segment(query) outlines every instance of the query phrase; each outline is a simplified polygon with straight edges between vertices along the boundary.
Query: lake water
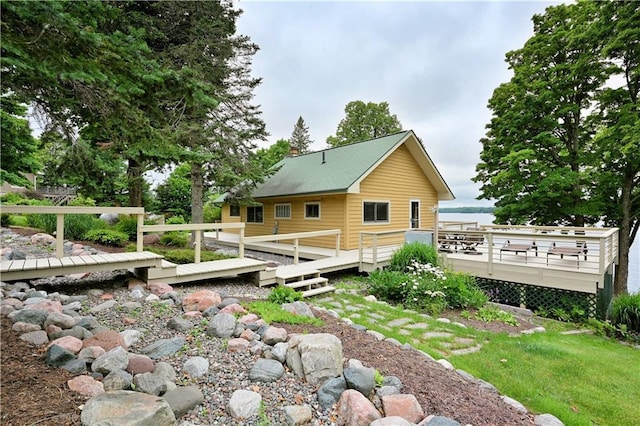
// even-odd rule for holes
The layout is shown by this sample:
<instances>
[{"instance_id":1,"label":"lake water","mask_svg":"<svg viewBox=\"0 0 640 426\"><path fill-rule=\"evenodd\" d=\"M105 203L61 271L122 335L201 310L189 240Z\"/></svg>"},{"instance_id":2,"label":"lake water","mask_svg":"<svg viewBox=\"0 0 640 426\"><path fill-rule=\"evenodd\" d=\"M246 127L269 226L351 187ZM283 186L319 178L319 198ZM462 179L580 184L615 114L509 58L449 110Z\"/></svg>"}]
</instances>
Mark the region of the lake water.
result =
<instances>
[{"instance_id":1,"label":"lake water","mask_svg":"<svg viewBox=\"0 0 640 426\"><path fill-rule=\"evenodd\" d=\"M640 292L640 242L638 237L630 249L629 260L629 266L628 289L629 293L636 293ZM492 224L495 217L491 214L467 213L439 213L438 216L439 221L463 221L476 222L479 224Z\"/></svg>"}]
</instances>

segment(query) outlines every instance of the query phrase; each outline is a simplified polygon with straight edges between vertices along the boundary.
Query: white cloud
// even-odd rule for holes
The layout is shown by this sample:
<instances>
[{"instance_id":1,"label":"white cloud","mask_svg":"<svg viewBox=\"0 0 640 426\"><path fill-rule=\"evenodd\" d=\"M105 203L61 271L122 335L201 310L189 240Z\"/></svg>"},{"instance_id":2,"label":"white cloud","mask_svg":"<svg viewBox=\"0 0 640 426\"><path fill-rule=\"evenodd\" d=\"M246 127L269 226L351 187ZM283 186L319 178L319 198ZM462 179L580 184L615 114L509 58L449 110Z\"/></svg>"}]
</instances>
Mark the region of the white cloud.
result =
<instances>
[{"instance_id":1,"label":"white cloud","mask_svg":"<svg viewBox=\"0 0 640 426\"><path fill-rule=\"evenodd\" d=\"M239 7L245 11L238 21L238 33L248 35L261 49L254 58L253 74L264 81L256 90L256 102L260 104L270 137L267 146L282 138L288 138L299 115L303 117L315 142L313 149L326 148L326 138L334 133L349 101L379 102L386 101L405 129L412 129L422 138L431 157L456 196L455 205L487 205L488 201L476 201L479 185L471 182L481 149L479 141L490 118L486 105L495 87L511 78L504 59L507 51L520 48L532 34L531 17L555 2L488 2L240 2Z\"/></svg>"}]
</instances>

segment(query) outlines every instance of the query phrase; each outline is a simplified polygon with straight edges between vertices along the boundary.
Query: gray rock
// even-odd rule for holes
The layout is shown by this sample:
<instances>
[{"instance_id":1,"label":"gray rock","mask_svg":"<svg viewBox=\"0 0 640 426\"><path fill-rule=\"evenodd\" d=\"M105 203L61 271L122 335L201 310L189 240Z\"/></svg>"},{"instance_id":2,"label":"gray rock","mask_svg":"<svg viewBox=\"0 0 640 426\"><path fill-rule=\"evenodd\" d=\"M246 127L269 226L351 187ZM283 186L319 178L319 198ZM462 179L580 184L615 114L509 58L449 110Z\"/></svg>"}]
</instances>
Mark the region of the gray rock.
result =
<instances>
[{"instance_id":1,"label":"gray rock","mask_svg":"<svg viewBox=\"0 0 640 426\"><path fill-rule=\"evenodd\" d=\"M138 342L140 338L142 333L140 331L136 330L128 329L130 330L123 330L120 334L125 342L126 346L130 348L133 345Z\"/></svg>"},{"instance_id":2,"label":"gray rock","mask_svg":"<svg viewBox=\"0 0 640 426\"><path fill-rule=\"evenodd\" d=\"M534 423L539 426L564 426L564 423L557 418L551 414L542 414L534 417Z\"/></svg>"},{"instance_id":3,"label":"gray rock","mask_svg":"<svg viewBox=\"0 0 640 426\"><path fill-rule=\"evenodd\" d=\"M385 386L393 386L399 388L397 389L402 389L403 384L401 380L396 376L386 376L383 378L382 385Z\"/></svg>"},{"instance_id":4,"label":"gray rock","mask_svg":"<svg viewBox=\"0 0 640 426\"><path fill-rule=\"evenodd\" d=\"M73 359L63 365L62 366L61 368L73 374L79 374L83 373L87 371L87 366L85 360L81 359Z\"/></svg>"},{"instance_id":5,"label":"gray rock","mask_svg":"<svg viewBox=\"0 0 640 426\"><path fill-rule=\"evenodd\" d=\"M42 330L37 330L22 334L19 338L24 341L31 344L36 346L40 346L45 344L49 342L49 339L46 332Z\"/></svg>"},{"instance_id":6,"label":"gray rock","mask_svg":"<svg viewBox=\"0 0 640 426\"><path fill-rule=\"evenodd\" d=\"M168 402L162 398L138 392L128 391L116 391L100 394L86 402L81 414L82 425L93 425L162 426L173 426L176 420L173 412Z\"/></svg>"},{"instance_id":7,"label":"gray rock","mask_svg":"<svg viewBox=\"0 0 640 426\"><path fill-rule=\"evenodd\" d=\"M132 375L125 371L119 370L112 371L104 377L103 381L104 391L113 391L126 390L130 388L133 379Z\"/></svg>"},{"instance_id":8,"label":"gray rock","mask_svg":"<svg viewBox=\"0 0 640 426\"><path fill-rule=\"evenodd\" d=\"M77 301L76 301L63 305L63 311L79 311L82 309L82 305L81 302Z\"/></svg>"},{"instance_id":9,"label":"gray rock","mask_svg":"<svg viewBox=\"0 0 640 426\"><path fill-rule=\"evenodd\" d=\"M173 355L177 352L182 348L186 341L184 337L178 337L167 339L161 339L147 346L140 351L141 353L146 355L153 359L158 359L164 357Z\"/></svg>"},{"instance_id":10,"label":"gray rock","mask_svg":"<svg viewBox=\"0 0 640 426\"><path fill-rule=\"evenodd\" d=\"M460 369L456 369L456 372L461 376L467 380L472 382L476 380L474 376L469 373L465 371Z\"/></svg>"},{"instance_id":11,"label":"gray rock","mask_svg":"<svg viewBox=\"0 0 640 426\"><path fill-rule=\"evenodd\" d=\"M44 360L47 365L55 367L59 367L76 358L74 354L55 344L50 346L45 354Z\"/></svg>"},{"instance_id":12,"label":"gray rock","mask_svg":"<svg viewBox=\"0 0 640 426\"><path fill-rule=\"evenodd\" d=\"M400 389L395 386L391 386L387 385L381 387L376 390L376 395L380 398L385 397L383 396L395 395L400 394Z\"/></svg>"},{"instance_id":13,"label":"gray rock","mask_svg":"<svg viewBox=\"0 0 640 426\"><path fill-rule=\"evenodd\" d=\"M140 392L146 393L152 395L160 395L165 392L166 392L167 388L165 378L159 375L151 373L142 373L134 376L133 381L136 390Z\"/></svg>"},{"instance_id":14,"label":"gray rock","mask_svg":"<svg viewBox=\"0 0 640 426\"><path fill-rule=\"evenodd\" d=\"M167 324L167 327L174 330L181 331L186 331L194 327L194 324L190 321L186 319L180 317L177 317L170 319Z\"/></svg>"},{"instance_id":15,"label":"gray rock","mask_svg":"<svg viewBox=\"0 0 640 426\"><path fill-rule=\"evenodd\" d=\"M211 306L203 311L202 314L205 317L213 317L219 313L220 312L220 308L213 306Z\"/></svg>"},{"instance_id":16,"label":"gray rock","mask_svg":"<svg viewBox=\"0 0 640 426\"><path fill-rule=\"evenodd\" d=\"M262 398L260 394L252 391L244 390L240 389L233 392L227 406L227 410L231 416L237 419L245 419L259 414Z\"/></svg>"},{"instance_id":17,"label":"gray rock","mask_svg":"<svg viewBox=\"0 0 640 426\"><path fill-rule=\"evenodd\" d=\"M198 386L189 386L185 387L182 387L167 391L163 396L163 397L169 404L174 413L175 417L178 418L204 402L204 395Z\"/></svg>"},{"instance_id":18,"label":"gray rock","mask_svg":"<svg viewBox=\"0 0 640 426\"><path fill-rule=\"evenodd\" d=\"M142 304L138 302L134 302L130 301L121 304L121 307L124 311L129 313L133 311L142 307Z\"/></svg>"},{"instance_id":19,"label":"gray rock","mask_svg":"<svg viewBox=\"0 0 640 426\"><path fill-rule=\"evenodd\" d=\"M82 327L95 334L97 334L96 331L103 327L94 317L85 317L81 319L76 323L76 326Z\"/></svg>"},{"instance_id":20,"label":"gray rock","mask_svg":"<svg viewBox=\"0 0 640 426\"><path fill-rule=\"evenodd\" d=\"M517 410L522 413L527 413L528 411L526 407L523 404L516 400L507 396L503 395L502 398L504 402L513 407Z\"/></svg>"},{"instance_id":21,"label":"gray rock","mask_svg":"<svg viewBox=\"0 0 640 426\"><path fill-rule=\"evenodd\" d=\"M410 422L402 417L398 416L391 416L378 419L371 422L369 426L414 426L415 423Z\"/></svg>"},{"instance_id":22,"label":"gray rock","mask_svg":"<svg viewBox=\"0 0 640 426\"><path fill-rule=\"evenodd\" d=\"M281 305L282 309L284 310L300 316L311 317L315 317L310 307L305 302L299 301L289 303L285 303Z\"/></svg>"},{"instance_id":23,"label":"gray rock","mask_svg":"<svg viewBox=\"0 0 640 426\"><path fill-rule=\"evenodd\" d=\"M317 392L318 401L321 408L324 410L331 408L339 400L341 395L347 388L346 381L342 375L338 377L326 380L320 387Z\"/></svg>"},{"instance_id":24,"label":"gray rock","mask_svg":"<svg viewBox=\"0 0 640 426\"><path fill-rule=\"evenodd\" d=\"M312 419L312 412L311 408L307 405L294 405L292 406L287 406L283 407L285 418L287 425L292 426L300 426L305 425L310 423Z\"/></svg>"},{"instance_id":25,"label":"gray rock","mask_svg":"<svg viewBox=\"0 0 640 426\"><path fill-rule=\"evenodd\" d=\"M284 363L286 359L286 355L289 345L287 342L279 342L274 345L271 351L271 354L272 358L282 363Z\"/></svg>"},{"instance_id":26,"label":"gray rock","mask_svg":"<svg viewBox=\"0 0 640 426\"><path fill-rule=\"evenodd\" d=\"M261 340L268 345L274 345L277 343L286 341L288 335L286 329L278 327L270 326L263 332Z\"/></svg>"},{"instance_id":27,"label":"gray rock","mask_svg":"<svg viewBox=\"0 0 640 426\"><path fill-rule=\"evenodd\" d=\"M114 300L109 300L93 307L89 310L89 313L93 314L102 312L108 310L112 309L116 306L117 302Z\"/></svg>"},{"instance_id":28,"label":"gray rock","mask_svg":"<svg viewBox=\"0 0 640 426\"><path fill-rule=\"evenodd\" d=\"M104 213L100 214L99 219L110 225L113 225L118 222L119 218L117 213Z\"/></svg>"},{"instance_id":29,"label":"gray rock","mask_svg":"<svg viewBox=\"0 0 640 426\"><path fill-rule=\"evenodd\" d=\"M257 361L251 369L249 375L250 380L254 382L273 382L279 379L284 374L285 370L282 364L278 361L271 359L266 359L262 358L257 360Z\"/></svg>"},{"instance_id":30,"label":"gray rock","mask_svg":"<svg viewBox=\"0 0 640 426\"><path fill-rule=\"evenodd\" d=\"M13 322L24 322L38 325L42 328L44 328L44 324L49 314L48 312L42 310L36 309L21 309L23 310L16 311L14 316L11 318Z\"/></svg>"},{"instance_id":31,"label":"gray rock","mask_svg":"<svg viewBox=\"0 0 640 426\"><path fill-rule=\"evenodd\" d=\"M492 384L480 379L478 379L479 387L483 390L485 390L494 393L498 393L498 392L494 385L492 385Z\"/></svg>"},{"instance_id":32,"label":"gray rock","mask_svg":"<svg viewBox=\"0 0 640 426\"><path fill-rule=\"evenodd\" d=\"M26 307L44 302L48 300L46 297L39 297L33 296L31 295L35 293L29 293L31 294L27 294L27 297L24 302L24 306Z\"/></svg>"},{"instance_id":33,"label":"gray rock","mask_svg":"<svg viewBox=\"0 0 640 426\"><path fill-rule=\"evenodd\" d=\"M190 377L195 378L201 377L207 374L209 368L209 364L208 360L199 356L188 358L183 367L183 372L189 375Z\"/></svg>"},{"instance_id":34,"label":"gray rock","mask_svg":"<svg viewBox=\"0 0 640 426\"><path fill-rule=\"evenodd\" d=\"M162 377L170 381L175 381L177 377L176 371L174 369L169 363L163 362L158 362L154 368L153 373Z\"/></svg>"},{"instance_id":35,"label":"gray rock","mask_svg":"<svg viewBox=\"0 0 640 426\"><path fill-rule=\"evenodd\" d=\"M70 336L75 337L81 340L85 340L87 338L92 336L93 334L85 328L77 326L75 326L69 329L62 330L52 333L50 337L53 340L61 337Z\"/></svg>"},{"instance_id":36,"label":"gray rock","mask_svg":"<svg viewBox=\"0 0 640 426\"><path fill-rule=\"evenodd\" d=\"M117 346L109 351L95 359L95 360L92 364L91 368L93 372L98 372L106 375L113 371L122 370L126 370L128 363L128 354L126 350L120 346Z\"/></svg>"},{"instance_id":37,"label":"gray rock","mask_svg":"<svg viewBox=\"0 0 640 426\"><path fill-rule=\"evenodd\" d=\"M222 309L227 306L234 304L240 304L240 300L236 298L228 297L229 298L224 298L221 303L217 306L220 309Z\"/></svg>"},{"instance_id":38,"label":"gray rock","mask_svg":"<svg viewBox=\"0 0 640 426\"><path fill-rule=\"evenodd\" d=\"M343 373L348 389L354 389L362 393L364 396L369 397L375 386L375 370L371 368L346 368Z\"/></svg>"},{"instance_id":39,"label":"gray rock","mask_svg":"<svg viewBox=\"0 0 640 426\"><path fill-rule=\"evenodd\" d=\"M232 336L236 326L236 319L234 315L229 313L218 313L213 317L208 326L206 330L206 334L213 337L224 338L229 338Z\"/></svg>"},{"instance_id":40,"label":"gray rock","mask_svg":"<svg viewBox=\"0 0 640 426\"><path fill-rule=\"evenodd\" d=\"M425 424L425 426L462 426L458 422L452 419L442 416L432 416Z\"/></svg>"},{"instance_id":41,"label":"gray rock","mask_svg":"<svg viewBox=\"0 0 640 426\"><path fill-rule=\"evenodd\" d=\"M298 377L304 377L307 382L311 384L320 384L329 378L333 378L342 375L343 369L343 364L342 345L340 339L332 334L324 333L319 334L297 335L291 336L286 358L287 364Z\"/></svg>"}]
</instances>

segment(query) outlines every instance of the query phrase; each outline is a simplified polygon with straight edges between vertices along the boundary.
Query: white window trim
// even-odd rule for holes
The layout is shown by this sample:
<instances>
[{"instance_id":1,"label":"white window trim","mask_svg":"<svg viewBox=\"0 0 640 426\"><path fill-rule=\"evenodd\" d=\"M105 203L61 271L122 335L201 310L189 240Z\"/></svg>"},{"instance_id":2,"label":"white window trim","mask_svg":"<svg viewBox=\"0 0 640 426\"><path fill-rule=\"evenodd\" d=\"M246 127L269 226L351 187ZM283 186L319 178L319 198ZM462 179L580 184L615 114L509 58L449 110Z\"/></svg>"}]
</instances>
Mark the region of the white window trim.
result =
<instances>
[{"instance_id":1,"label":"white window trim","mask_svg":"<svg viewBox=\"0 0 640 426\"><path fill-rule=\"evenodd\" d=\"M247 219L246 223L248 224L252 224L259 225L264 224L264 205L262 204L258 205L247 206ZM260 222L250 222L248 221L249 217L248 213L248 209L252 207L262 207L262 221Z\"/></svg>"},{"instance_id":2,"label":"white window trim","mask_svg":"<svg viewBox=\"0 0 640 426\"><path fill-rule=\"evenodd\" d=\"M421 229L422 216L421 213L421 200L419 199L410 199L409 202L409 229L412 229L412 223L411 224L412 218L412 204L415 202L419 203L418 204L418 227L413 229Z\"/></svg>"},{"instance_id":3,"label":"white window trim","mask_svg":"<svg viewBox=\"0 0 640 426\"><path fill-rule=\"evenodd\" d=\"M304 216L305 220L320 220L321 218L321 203L319 202L305 202L304 205ZM318 217L308 217L307 214L307 205L317 205L318 207Z\"/></svg>"},{"instance_id":4,"label":"white window trim","mask_svg":"<svg viewBox=\"0 0 640 426\"><path fill-rule=\"evenodd\" d=\"M391 204L390 200L363 200L361 205L362 219L362 224L365 226L372 226L390 224L391 222ZM364 220L364 203L371 203L388 204L388 221L378 221L368 222Z\"/></svg>"},{"instance_id":5,"label":"white window trim","mask_svg":"<svg viewBox=\"0 0 640 426\"><path fill-rule=\"evenodd\" d=\"M275 203L274 206L274 218L277 219L291 219L292 217L292 210L291 203ZM279 206L288 206L289 216L285 216L281 217L277 216L277 211Z\"/></svg>"}]
</instances>

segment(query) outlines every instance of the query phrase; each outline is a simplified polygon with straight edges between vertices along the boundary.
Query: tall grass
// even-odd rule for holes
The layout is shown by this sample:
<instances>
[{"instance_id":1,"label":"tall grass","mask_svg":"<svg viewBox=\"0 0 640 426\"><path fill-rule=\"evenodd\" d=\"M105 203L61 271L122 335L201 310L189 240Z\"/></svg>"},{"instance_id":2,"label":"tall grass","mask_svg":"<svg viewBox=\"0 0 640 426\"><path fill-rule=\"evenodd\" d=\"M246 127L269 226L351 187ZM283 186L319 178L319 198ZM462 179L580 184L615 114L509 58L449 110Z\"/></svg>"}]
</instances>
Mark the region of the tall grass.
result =
<instances>
[{"instance_id":1,"label":"tall grass","mask_svg":"<svg viewBox=\"0 0 640 426\"><path fill-rule=\"evenodd\" d=\"M640 293L629 295L622 295L615 298L612 303L611 310L611 320L614 325L625 325L629 331L640 333Z\"/></svg>"}]
</instances>

